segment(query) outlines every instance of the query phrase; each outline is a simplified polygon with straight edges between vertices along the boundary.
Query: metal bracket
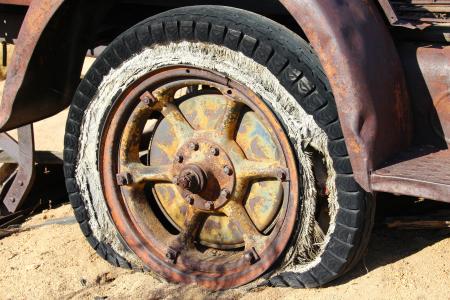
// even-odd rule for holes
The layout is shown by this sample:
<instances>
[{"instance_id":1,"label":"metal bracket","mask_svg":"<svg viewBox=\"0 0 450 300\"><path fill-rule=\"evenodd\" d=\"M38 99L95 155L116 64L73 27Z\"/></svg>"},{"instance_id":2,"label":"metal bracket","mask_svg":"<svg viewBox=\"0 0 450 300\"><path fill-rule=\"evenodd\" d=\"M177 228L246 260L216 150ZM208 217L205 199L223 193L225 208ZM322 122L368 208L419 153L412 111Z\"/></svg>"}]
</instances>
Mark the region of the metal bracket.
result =
<instances>
[{"instance_id":1,"label":"metal bracket","mask_svg":"<svg viewBox=\"0 0 450 300\"><path fill-rule=\"evenodd\" d=\"M33 125L30 124L17 129L18 133L18 139L17 141L7 133L0 133L0 148L11 157L12 157L17 164L17 168L14 180L9 187L3 200L5 206L9 213L15 213L23 203L29 192L34 182L35 176L34 138Z\"/></svg>"}]
</instances>

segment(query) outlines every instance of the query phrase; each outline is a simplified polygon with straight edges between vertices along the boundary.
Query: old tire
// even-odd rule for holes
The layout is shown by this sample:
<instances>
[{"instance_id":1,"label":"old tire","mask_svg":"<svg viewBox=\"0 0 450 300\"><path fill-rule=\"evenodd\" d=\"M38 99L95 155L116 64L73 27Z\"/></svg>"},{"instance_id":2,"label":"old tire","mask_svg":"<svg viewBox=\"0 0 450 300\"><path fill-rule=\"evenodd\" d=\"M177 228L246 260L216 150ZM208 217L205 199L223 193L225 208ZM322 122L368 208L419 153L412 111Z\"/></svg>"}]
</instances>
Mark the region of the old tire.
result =
<instances>
[{"instance_id":1,"label":"old tire","mask_svg":"<svg viewBox=\"0 0 450 300\"><path fill-rule=\"evenodd\" d=\"M272 286L317 287L326 284L349 270L361 256L367 244L373 222L374 202L353 179L352 171L335 104L327 79L317 58L308 44L289 30L259 15L232 8L213 6L198 6L172 10L145 20L118 37L97 60L79 86L70 109L65 136L64 168L70 200L83 233L96 252L115 266L142 269L150 268L169 280L181 282L196 282L213 289L223 289L247 283L256 278L246 275L225 283L221 281L210 283L205 279L179 278L144 262L135 245L131 244L129 235L117 221L116 207L111 213L111 202L105 194L103 162L98 160L105 137L104 129L108 128L122 94L144 75L160 68L183 65L217 72L251 90L265 102L288 137L298 165L297 174L302 178L293 184L301 184L303 192L291 203L297 203L296 217L288 243L264 271L258 270L258 277L264 273L265 283ZM325 211L326 225L318 225L319 206ZM319 205L319 197L325 204Z\"/></svg>"}]
</instances>

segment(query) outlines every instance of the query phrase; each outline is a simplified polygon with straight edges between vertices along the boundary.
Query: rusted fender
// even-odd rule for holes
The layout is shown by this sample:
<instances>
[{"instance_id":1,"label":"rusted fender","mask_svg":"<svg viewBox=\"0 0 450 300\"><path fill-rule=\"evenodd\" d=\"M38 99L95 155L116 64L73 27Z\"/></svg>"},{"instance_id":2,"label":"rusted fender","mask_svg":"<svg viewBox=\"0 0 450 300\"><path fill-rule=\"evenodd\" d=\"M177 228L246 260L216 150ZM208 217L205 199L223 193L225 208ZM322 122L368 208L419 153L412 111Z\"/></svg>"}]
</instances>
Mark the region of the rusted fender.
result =
<instances>
[{"instance_id":1,"label":"rusted fender","mask_svg":"<svg viewBox=\"0 0 450 300\"><path fill-rule=\"evenodd\" d=\"M110 6L115 1L107 0L65 0L32 0L23 24L20 31L12 62L9 68L2 101L0 108L0 131L4 131L37 121L53 115L65 109L71 102L75 89L79 82L81 70L86 52L93 39L98 23L102 21Z\"/></svg>"},{"instance_id":2,"label":"rusted fender","mask_svg":"<svg viewBox=\"0 0 450 300\"><path fill-rule=\"evenodd\" d=\"M0 106L0 125L1 131L18 127L30 122L30 116L29 107L35 111L36 107L31 107L20 101L15 101L18 93L23 84L28 66L42 33L56 11L63 2L63 0L33 0L30 4L27 14L21 28L16 45L14 55L11 63L8 68L8 73L4 88L2 100ZM25 5L27 1L5 1L8 2L20 2ZM38 115L39 110L35 113Z\"/></svg>"},{"instance_id":3,"label":"rusted fender","mask_svg":"<svg viewBox=\"0 0 450 300\"><path fill-rule=\"evenodd\" d=\"M369 173L396 153L407 147L411 141L412 123L409 99L402 65L390 34L376 6L375 1L309 0L280 0L299 23L319 57L331 85L335 98L342 127L356 180L365 190L370 191Z\"/></svg>"}]
</instances>

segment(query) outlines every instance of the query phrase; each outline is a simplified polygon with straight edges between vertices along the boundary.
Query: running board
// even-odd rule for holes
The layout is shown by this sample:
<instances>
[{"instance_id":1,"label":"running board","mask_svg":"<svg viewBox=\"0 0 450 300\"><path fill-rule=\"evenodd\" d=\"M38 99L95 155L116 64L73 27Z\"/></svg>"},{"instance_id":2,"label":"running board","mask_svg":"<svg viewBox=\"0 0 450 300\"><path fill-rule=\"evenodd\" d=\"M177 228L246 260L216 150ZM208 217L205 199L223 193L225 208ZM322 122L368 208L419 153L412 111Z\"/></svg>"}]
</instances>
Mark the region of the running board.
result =
<instances>
[{"instance_id":1,"label":"running board","mask_svg":"<svg viewBox=\"0 0 450 300\"><path fill-rule=\"evenodd\" d=\"M374 191L386 192L412 196L446 202L450 202L450 149L440 150L426 146L418 149L412 149L400 155L390 163L372 173L371 178L371 186Z\"/></svg>"}]
</instances>

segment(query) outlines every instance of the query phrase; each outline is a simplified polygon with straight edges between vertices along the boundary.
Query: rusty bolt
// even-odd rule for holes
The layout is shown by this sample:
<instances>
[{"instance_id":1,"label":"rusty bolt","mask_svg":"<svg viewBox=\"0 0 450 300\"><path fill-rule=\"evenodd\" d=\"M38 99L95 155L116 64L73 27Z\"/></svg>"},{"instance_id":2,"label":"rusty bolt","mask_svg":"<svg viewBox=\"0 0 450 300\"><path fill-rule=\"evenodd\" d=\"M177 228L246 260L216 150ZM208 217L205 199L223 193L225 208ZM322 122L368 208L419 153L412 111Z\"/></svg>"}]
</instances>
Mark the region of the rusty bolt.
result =
<instances>
[{"instance_id":1,"label":"rusty bolt","mask_svg":"<svg viewBox=\"0 0 450 300\"><path fill-rule=\"evenodd\" d=\"M226 175L230 176L234 173L233 172L232 168L228 166L224 166L223 170Z\"/></svg>"},{"instance_id":2,"label":"rusty bolt","mask_svg":"<svg viewBox=\"0 0 450 300\"><path fill-rule=\"evenodd\" d=\"M285 170L280 170L279 172L278 170L277 177L278 179L282 181L286 181L287 177L287 174Z\"/></svg>"},{"instance_id":3,"label":"rusty bolt","mask_svg":"<svg viewBox=\"0 0 450 300\"><path fill-rule=\"evenodd\" d=\"M165 255L168 260L173 263L175 263L178 255L178 252L172 249L169 249L166 254L167 255Z\"/></svg>"},{"instance_id":4,"label":"rusty bolt","mask_svg":"<svg viewBox=\"0 0 450 300\"><path fill-rule=\"evenodd\" d=\"M205 204L205 208L209 210L213 210L214 208L214 203L212 202L208 202Z\"/></svg>"},{"instance_id":5,"label":"rusty bolt","mask_svg":"<svg viewBox=\"0 0 450 300\"><path fill-rule=\"evenodd\" d=\"M176 155L175 160L176 162L181 163L183 162L184 158L182 155Z\"/></svg>"},{"instance_id":6,"label":"rusty bolt","mask_svg":"<svg viewBox=\"0 0 450 300\"><path fill-rule=\"evenodd\" d=\"M191 195L190 195L186 197L188 204L193 205L195 200L193 196Z\"/></svg>"},{"instance_id":7,"label":"rusty bolt","mask_svg":"<svg viewBox=\"0 0 450 300\"><path fill-rule=\"evenodd\" d=\"M229 199L231 195L230 191L226 189L223 189L221 192L221 197L226 198L224 199Z\"/></svg>"},{"instance_id":8,"label":"rusty bolt","mask_svg":"<svg viewBox=\"0 0 450 300\"><path fill-rule=\"evenodd\" d=\"M211 155L218 156L220 152L218 148L214 147L211 147L210 151Z\"/></svg>"},{"instance_id":9,"label":"rusty bolt","mask_svg":"<svg viewBox=\"0 0 450 300\"><path fill-rule=\"evenodd\" d=\"M199 144L194 142L192 142L189 144L189 148L194 151L197 151L199 148Z\"/></svg>"},{"instance_id":10,"label":"rusty bolt","mask_svg":"<svg viewBox=\"0 0 450 300\"><path fill-rule=\"evenodd\" d=\"M125 174L118 174L116 175L117 183L120 186L128 185L132 183L132 179L131 174L127 173L123 173Z\"/></svg>"},{"instance_id":11,"label":"rusty bolt","mask_svg":"<svg viewBox=\"0 0 450 300\"><path fill-rule=\"evenodd\" d=\"M141 101L145 104L151 106L155 104L156 104L157 100L151 93L147 91L140 97Z\"/></svg>"},{"instance_id":12,"label":"rusty bolt","mask_svg":"<svg viewBox=\"0 0 450 300\"><path fill-rule=\"evenodd\" d=\"M256 258L254 253L251 251L249 251L244 254L244 258L248 263L252 264L256 262Z\"/></svg>"}]
</instances>

